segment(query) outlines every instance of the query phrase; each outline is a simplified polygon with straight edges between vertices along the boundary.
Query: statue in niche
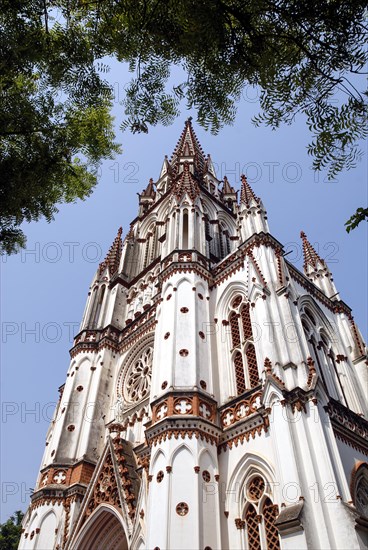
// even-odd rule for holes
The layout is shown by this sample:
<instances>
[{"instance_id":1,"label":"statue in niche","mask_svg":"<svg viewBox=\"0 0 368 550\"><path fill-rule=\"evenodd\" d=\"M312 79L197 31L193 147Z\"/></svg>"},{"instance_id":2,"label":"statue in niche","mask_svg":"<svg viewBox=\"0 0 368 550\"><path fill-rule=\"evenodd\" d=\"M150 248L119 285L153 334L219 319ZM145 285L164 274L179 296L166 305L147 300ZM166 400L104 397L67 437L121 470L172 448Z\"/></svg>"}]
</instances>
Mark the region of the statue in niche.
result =
<instances>
[{"instance_id":1,"label":"statue in niche","mask_svg":"<svg viewBox=\"0 0 368 550\"><path fill-rule=\"evenodd\" d=\"M141 294L140 294L135 298L134 305L134 313L140 312L142 309L143 299Z\"/></svg>"},{"instance_id":2,"label":"statue in niche","mask_svg":"<svg viewBox=\"0 0 368 550\"><path fill-rule=\"evenodd\" d=\"M114 415L115 421L120 423L123 422L124 408L124 401L122 396L119 392L114 407Z\"/></svg>"},{"instance_id":3,"label":"statue in niche","mask_svg":"<svg viewBox=\"0 0 368 550\"><path fill-rule=\"evenodd\" d=\"M152 295L153 291L152 282L150 282L146 287L144 291L144 304L148 304L150 302Z\"/></svg>"}]
</instances>

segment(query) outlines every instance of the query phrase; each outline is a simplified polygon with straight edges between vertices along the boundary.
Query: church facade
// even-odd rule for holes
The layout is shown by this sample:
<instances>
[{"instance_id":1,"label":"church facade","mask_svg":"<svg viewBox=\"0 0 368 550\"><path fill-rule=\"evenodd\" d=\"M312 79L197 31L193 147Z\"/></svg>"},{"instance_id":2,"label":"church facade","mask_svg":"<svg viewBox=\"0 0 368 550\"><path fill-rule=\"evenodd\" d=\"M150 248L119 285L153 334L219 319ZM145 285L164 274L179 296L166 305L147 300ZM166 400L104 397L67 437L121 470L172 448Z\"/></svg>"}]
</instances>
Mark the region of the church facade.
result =
<instances>
[{"instance_id":1,"label":"church facade","mask_svg":"<svg viewBox=\"0 0 368 550\"><path fill-rule=\"evenodd\" d=\"M368 531L368 422L366 349L349 307L341 300L326 262L319 257L303 232L304 274L294 267L284 255L283 245L270 233L265 207L242 175L240 195L227 179L218 181L210 156L205 156L188 119L170 160L165 157L158 181L151 180L139 197L139 211L123 241L121 228L92 282L81 326L71 350L71 361L48 434L37 484L23 523L20 549L86 550L243 549L256 550L365 549Z\"/></svg>"}]
</instances>

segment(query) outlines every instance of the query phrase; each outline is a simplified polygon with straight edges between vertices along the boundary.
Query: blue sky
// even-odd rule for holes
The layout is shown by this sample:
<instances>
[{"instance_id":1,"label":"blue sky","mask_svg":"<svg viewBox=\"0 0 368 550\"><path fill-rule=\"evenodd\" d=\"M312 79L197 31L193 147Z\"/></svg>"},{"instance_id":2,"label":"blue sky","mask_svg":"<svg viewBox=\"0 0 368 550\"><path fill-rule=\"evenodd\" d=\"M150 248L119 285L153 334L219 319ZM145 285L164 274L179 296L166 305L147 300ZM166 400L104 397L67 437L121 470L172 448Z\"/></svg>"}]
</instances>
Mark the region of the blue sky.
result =
<instances>
[{"instance_id":1,"label":"blue sky","mask_svg":"<svg viewBox=\"0 0 368 550\"><path fill-rule=\"evenodd\" d=\"M73 336L78 330L91 280L121 225L125 236L131 220L137 215L137 195L147 184L150 177L158 178L164 155L171 155L188 116L192 114L194 128L205 152L210 153L221 179L226 174L231 184L239 188L241 174L246 173L255 193L261 197L267 210L271 233L291 252L287 258L302 269L300 230L304 230L310 241L329 264L342 299L353 309L353 314L365 338L367 325L367 223L347 235L343 224L357 208L367 204L367 157L353 170L339 174L334 182L327 181L326 174L315 174L311 169L312 161L305 149L311 138L301 116L293 125L274 131L264 127L256 128L251 123L252 116L257 113L257 92L246 87L234 126L225 127L216 137L211 135L195 124L195 113L184 110L173 126L152 128L148 135L117 134L123 146L123 154L114 160L103 163L99 184L91 197L84 202L63 206L51 225L43 221L25 226L28 242L27 250L16 256L3 258L1 266L2 334L1 379L2 416L1 421L1 522L17 509L26 509L29 501L29 488L34 487L44 448L46 432L58 397L58 387L65 382ZM119 124L123 116L119 100L128 77L121 67L114 66L110 78L115 84L116 100L114 110Z\"/></svg>"}]
</instances>

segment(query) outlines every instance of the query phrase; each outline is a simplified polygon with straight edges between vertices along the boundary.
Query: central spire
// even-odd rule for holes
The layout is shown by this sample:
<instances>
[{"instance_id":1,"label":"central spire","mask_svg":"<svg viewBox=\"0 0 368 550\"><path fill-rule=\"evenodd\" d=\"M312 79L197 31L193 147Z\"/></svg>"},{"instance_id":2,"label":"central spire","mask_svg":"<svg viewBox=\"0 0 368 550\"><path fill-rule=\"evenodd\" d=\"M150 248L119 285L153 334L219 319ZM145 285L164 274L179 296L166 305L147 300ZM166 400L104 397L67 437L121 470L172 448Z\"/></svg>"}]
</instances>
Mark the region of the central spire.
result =
<instances>
[{"instance_id":1,"label":"central spire","mask_svg":"<svg viewBox=\"0 0 368 550\"><path fill-rule=\"evenodd\" d=\"M203 150L194 131L191 123L192 119L190 116L186 121L185 125L171 158L171 166L176 173L178 173L179 165L186 161L194 164L194 173L203 173L204 166L206 161Z\"/></svg>"}]
</instances>

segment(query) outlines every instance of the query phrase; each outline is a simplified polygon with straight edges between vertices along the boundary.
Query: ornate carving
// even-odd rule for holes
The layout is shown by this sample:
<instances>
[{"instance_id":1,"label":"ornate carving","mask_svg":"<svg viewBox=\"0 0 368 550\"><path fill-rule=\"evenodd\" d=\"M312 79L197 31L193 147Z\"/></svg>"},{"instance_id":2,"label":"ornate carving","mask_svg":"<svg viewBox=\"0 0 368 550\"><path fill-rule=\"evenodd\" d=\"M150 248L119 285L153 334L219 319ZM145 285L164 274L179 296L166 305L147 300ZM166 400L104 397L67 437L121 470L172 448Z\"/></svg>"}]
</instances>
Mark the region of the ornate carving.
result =
<instances>
[{"instance_id":1,"label":"ornate carving","mask_svg":"<svg viewBox=\"0 0 368 550\"><path fill-rule=\"evenodd\" d=\"M362 450L366 454L368 454L368 421L363 418L333 399L330 399L328 405L324 408L330 417L335 435L352 447Z\"/></svg>"},{"instance_id":2,"label":"ornate carving","mask_svg":"<svg viewBox=\"0 0 368 550\"><path fill-rule=\"evenodd\" d=\"M121 507L118 492L112 457L109 452L102 467L93 491L93 493L88 503L86 511L86 517L89 517L98 505L103 502L111 504L120 508Z\"/></svg>"},{"instance_id":3,"label":"ornate carving","mask_svg":"<svg viewBox=\"0 0 368 550\"><path fill-rule=\"evenodd\" d=\"M245 525L245 521L240 518L236 518L235 521L236 528L240 530L243 529L244 529Z\"/></svg>"},{"instance_id":4,"label":"ornate carving","mask_svg":"<svg viewBox=\"0 0 368 550\"><path fill-rule=\"evenodd\" d=\"M236 422L245 418L256 412L261 405L261 393L262 392L258 391L248 398L242 399L235 404L231 407L226 408L221 414L221 422L223 427L227 428Z\"/></svg>"}]
</instances>

